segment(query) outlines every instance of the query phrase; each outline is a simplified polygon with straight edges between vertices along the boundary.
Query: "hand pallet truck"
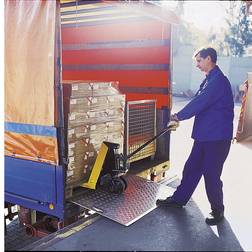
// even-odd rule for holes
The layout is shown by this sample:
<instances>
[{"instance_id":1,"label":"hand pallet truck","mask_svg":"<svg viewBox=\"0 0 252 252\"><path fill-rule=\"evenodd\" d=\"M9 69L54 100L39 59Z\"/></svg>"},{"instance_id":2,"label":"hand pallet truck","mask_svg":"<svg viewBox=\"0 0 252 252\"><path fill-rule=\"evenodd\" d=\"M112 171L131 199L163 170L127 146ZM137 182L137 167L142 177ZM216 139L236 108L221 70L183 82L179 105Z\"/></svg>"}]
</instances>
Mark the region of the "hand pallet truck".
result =
<instances>
[{"instance_id":1,"label":"hand pallet truck","mask_svg":"<svg viewBox=\"0 0 252 252\"><path fill-rule=\"evenodd\" d=\"M121 194L126 190L127 186L127 182L123 175L127 173L130 167L130 163L127 162L131 157L140 151L152 142L169 131L176 130L177 126L178 125L172 124L164 129L158 134L146 142L144 144L128 155L120 154L118 152L120 145L116 143L107 142L103 142L100 149L93 168L90 176L88 182L81 185L86 188L95 189L99 187L103 189L112 193Z\"/></svg>"}]
</instances>

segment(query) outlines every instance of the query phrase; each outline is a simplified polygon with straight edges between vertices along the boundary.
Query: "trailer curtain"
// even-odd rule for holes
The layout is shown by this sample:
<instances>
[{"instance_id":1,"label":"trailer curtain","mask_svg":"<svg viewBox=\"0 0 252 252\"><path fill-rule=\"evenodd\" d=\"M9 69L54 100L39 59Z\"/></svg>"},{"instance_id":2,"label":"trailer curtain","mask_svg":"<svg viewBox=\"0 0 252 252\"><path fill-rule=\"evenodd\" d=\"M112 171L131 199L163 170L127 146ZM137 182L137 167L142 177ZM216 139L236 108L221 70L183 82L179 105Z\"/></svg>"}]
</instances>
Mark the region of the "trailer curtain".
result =
<instances>
[{"instance_id":1,"label":"trailer curtain","mask_svg":"<svg viewBox=\"0 0 252 252\"><path fill-rule=\"evenodd\" d=\"M56 1L45 1L35 0L31 1L23 0L5 0L5 102L5 122L9 125L22 125L17 132L17 127L5 127L5 155L15 155L19 152L19 157L37 160L38 156L43 161L57 163L58 156L57 149L57 141L56 134L52 136L43 135L43 130L37 136L28 132L22 132L22 129L39 127L42 128L52 127L56 133L55 123L54 80L54 66L55 58L54 54L55 42ZM45 150L41 149L46 146Z\"/></svg>"}]
</instances>

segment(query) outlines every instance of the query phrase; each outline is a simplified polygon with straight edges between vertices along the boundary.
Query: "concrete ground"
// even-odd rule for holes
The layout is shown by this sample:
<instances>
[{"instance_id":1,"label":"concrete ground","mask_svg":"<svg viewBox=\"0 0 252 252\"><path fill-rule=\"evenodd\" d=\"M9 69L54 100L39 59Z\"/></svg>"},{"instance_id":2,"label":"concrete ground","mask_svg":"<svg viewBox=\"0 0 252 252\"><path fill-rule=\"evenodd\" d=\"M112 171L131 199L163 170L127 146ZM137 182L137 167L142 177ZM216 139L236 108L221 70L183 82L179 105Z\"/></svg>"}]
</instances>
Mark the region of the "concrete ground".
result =
<instances>
[{"instance_id":1,"label":"concrete ground","mask_svg":"<svg viewBox=\"0 0 252 252\"><path fill-rule=\"evenodd\" d=\"M51 238L42 239L26 249L31 250L44 250L48 251L69 250L103 250L120 251L124 250L145 251L151 250L158 251L252 251L252 189L251 185L252 173L252 139L246 142L233 144L225 164L222 177L224 185L225 220L217 226L211 227L205 224L205 217L210 211L209 206L205 192L203 180L201 180L192 198L184 209L175 209L158 207L142 218L128 227L123 226L103 217L99 217L94 223L82 229L74 227L66 230ZM183 166L190 152L192 144L192 139L190 138L193 119L182 122L177 131L172 133L171 140L171 166L170 175L177 174L178 178L181 178ZM184 99L174 98L172 111L176 112L188 102ZM237 121L241 107L236 106L235 132L237 125Z\"/></svg>"}]
</instances>

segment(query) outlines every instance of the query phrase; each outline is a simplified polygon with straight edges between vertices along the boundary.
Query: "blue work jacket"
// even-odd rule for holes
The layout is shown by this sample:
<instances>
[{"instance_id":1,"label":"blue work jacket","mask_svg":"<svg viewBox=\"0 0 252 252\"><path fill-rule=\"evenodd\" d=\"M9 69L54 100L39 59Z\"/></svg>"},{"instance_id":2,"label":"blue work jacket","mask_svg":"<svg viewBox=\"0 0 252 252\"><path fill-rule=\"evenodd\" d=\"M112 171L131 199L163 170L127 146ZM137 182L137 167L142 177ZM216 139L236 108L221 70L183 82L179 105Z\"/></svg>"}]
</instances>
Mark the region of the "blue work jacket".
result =
<instances>
[{"instance_id":1,"label":"blue work jacket","mask_svg":"<svg viewBox=\"0 0 252 252\"><path fill-rule=\"evenodd\" d=\"M181 110L177 114L178 119L181 121L195 116L194 124L192 134L192 138L198 141L208 141L231 140L233 135L234 104L233 99L232 91L230 83L226 76L222 72L217 65L209 72L206 78L203 82L199 91L193 99Z\"/></svg>"}]
</instances>

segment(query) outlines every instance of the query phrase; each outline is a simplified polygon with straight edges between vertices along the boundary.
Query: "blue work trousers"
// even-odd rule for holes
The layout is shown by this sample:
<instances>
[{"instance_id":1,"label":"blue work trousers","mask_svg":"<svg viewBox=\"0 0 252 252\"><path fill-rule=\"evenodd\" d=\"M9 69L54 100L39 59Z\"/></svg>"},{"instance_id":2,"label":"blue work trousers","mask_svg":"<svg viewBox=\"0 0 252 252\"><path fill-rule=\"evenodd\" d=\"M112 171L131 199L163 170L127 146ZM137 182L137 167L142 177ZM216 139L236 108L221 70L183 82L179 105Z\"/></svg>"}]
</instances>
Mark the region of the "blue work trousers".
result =
<instances>
[{"instance_id":1,"label":"blue work trousers","mask_svg":"<svg viewBox=\"0 0 252 252\"><path fill-rule=\"evenodd\" d=\"M209 202L213 211L224 211L223 198L223 192L222 190L223 184L220 177L223 169L223 165L226 159L230 149L231 141L215 141L201 142L195 141L192 150L188 159L185 164L182 178L181 183L178 187L174 193L172 197L177 203L184 205L188 202L199 182L202 175L204 176L205 186L206 191Z\"/></svg>"}]
</instances>

